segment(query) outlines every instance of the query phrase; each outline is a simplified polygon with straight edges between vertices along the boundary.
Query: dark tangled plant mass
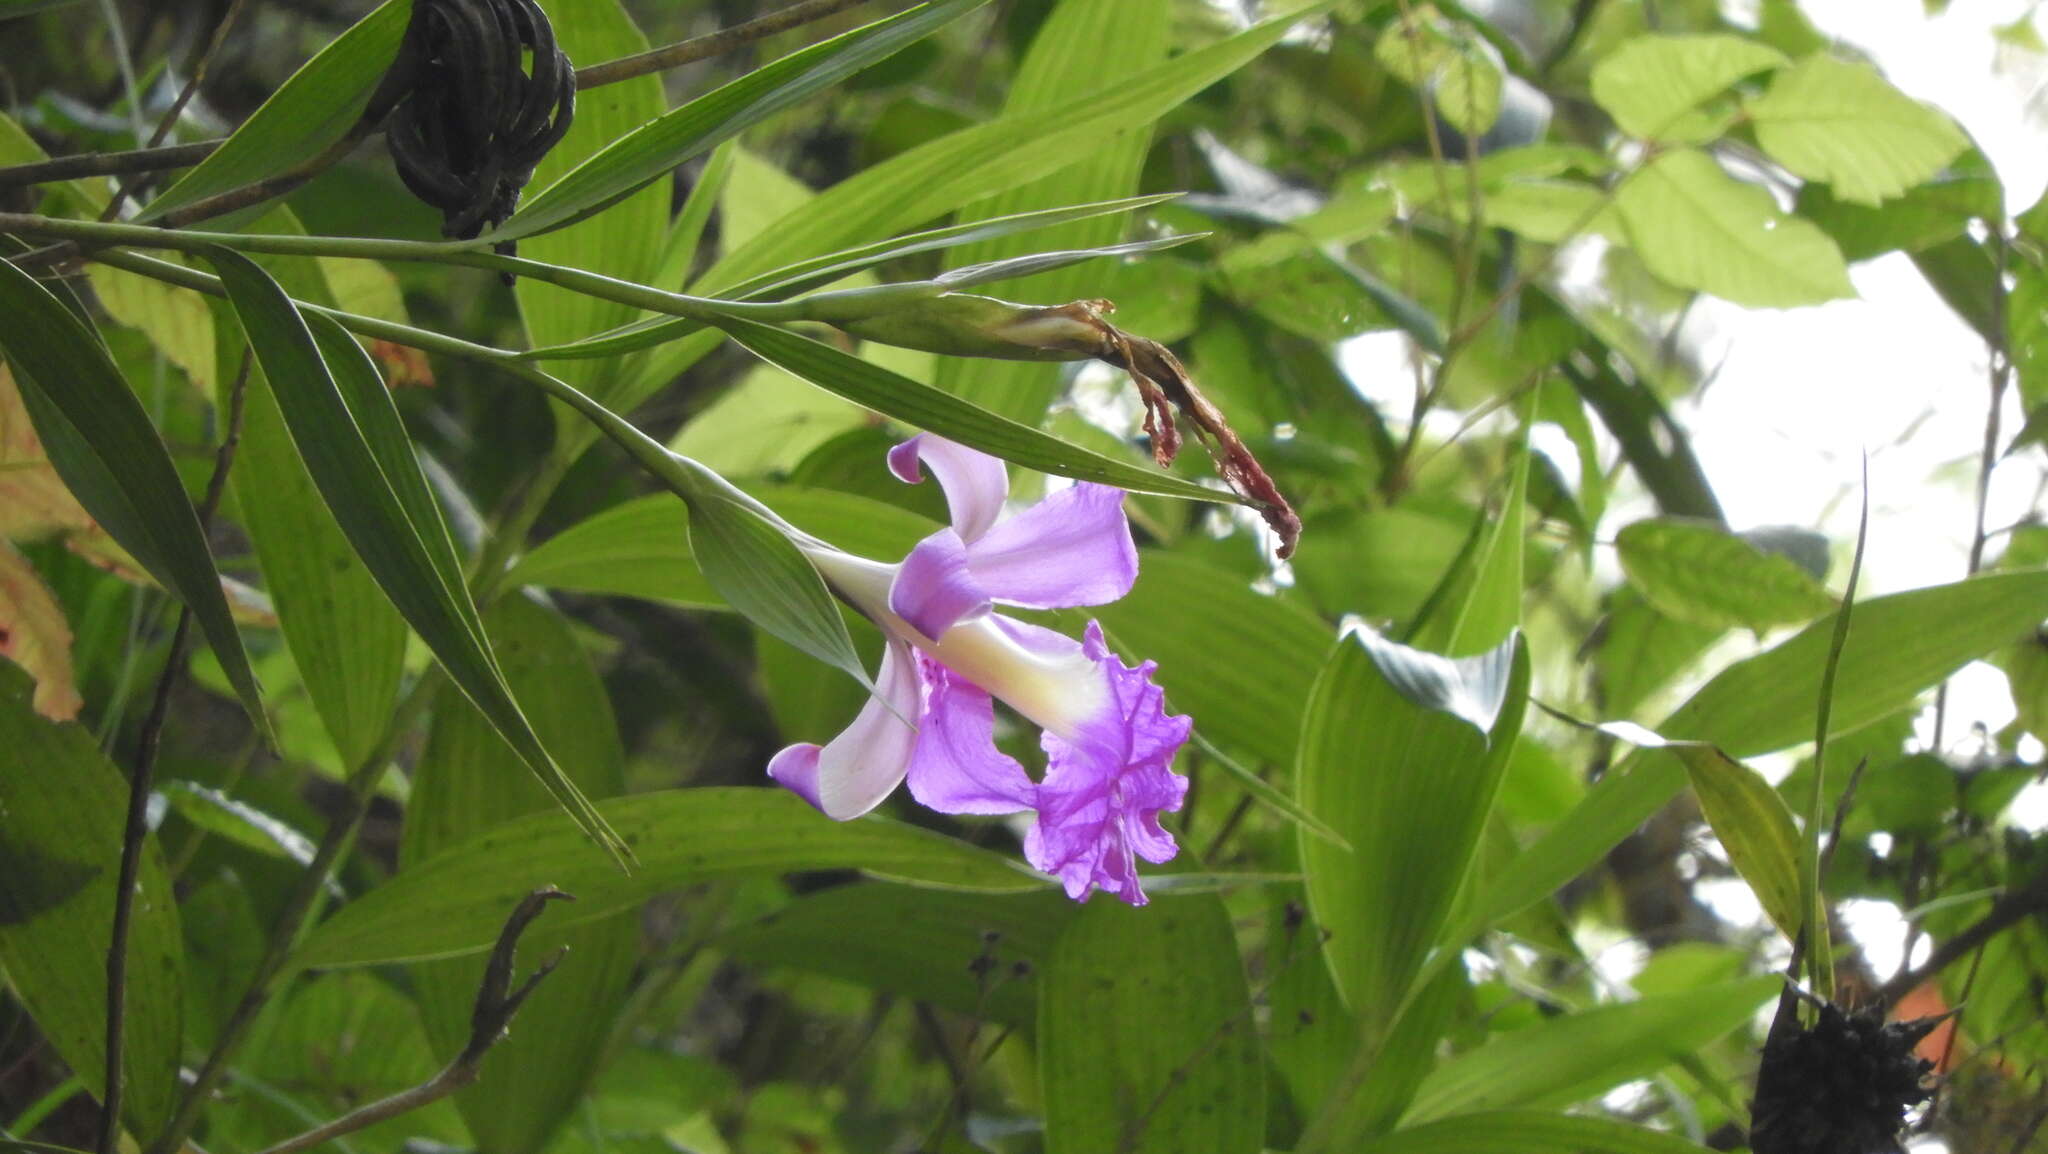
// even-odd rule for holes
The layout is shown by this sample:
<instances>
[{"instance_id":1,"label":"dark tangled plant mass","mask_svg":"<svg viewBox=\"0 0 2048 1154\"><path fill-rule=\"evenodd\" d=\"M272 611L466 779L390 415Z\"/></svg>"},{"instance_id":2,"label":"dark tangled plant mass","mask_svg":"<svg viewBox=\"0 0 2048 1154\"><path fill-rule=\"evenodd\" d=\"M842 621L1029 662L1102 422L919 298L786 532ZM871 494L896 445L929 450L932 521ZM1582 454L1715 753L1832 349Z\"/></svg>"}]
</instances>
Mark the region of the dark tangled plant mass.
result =
<instances>
[{"instance_id":1,"label":"dark tangled plant mass","mask_svg":"<svg viewBox=\"0 0 2048 1154\"><path fill-rule=\"evenodd\" d=\"M414 194L443 213L446 236L468 239L509 217L538 163L571 126L577 81L569 59L558 47L549 21L534 0L422 0L416 5L394 73L405 93L385 124L388 147L400 177Z\"/></svg>"},{"instance_id":2,"label":"dark tangled plant mass","mask_svg":"<svg viewBox=\"0 0 2048 1154\"><path fill-rule=\"evenodd\" d=\"M1931 1098L1926 1081L1933 1064L1915 1055L1915 1047L1943 1018L1887 1023L1876 1008L1847 1013L1831 1002L1815 1002L1818 1016L1810 1027L1797 1020L1798 997L1785 998L1763 1049L1754 1105L1751 1143L1754 1154L1900 1154L1907 1111Z\"/></svg>"}]
</instances>

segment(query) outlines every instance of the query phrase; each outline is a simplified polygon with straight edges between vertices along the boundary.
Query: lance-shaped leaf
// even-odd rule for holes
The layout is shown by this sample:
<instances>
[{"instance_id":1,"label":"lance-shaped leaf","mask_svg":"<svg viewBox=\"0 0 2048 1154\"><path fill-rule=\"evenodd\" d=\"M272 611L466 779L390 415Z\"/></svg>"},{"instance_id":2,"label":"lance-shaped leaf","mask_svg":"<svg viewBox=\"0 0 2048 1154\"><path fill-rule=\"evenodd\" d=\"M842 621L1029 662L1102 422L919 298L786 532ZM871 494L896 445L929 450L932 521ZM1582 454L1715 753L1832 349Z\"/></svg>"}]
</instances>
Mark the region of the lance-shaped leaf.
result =
<instances>
[{"instance_id":1,"label":"lance-shaped leaf","mask_svg":"<svg viewBox=\"0 0 2048 1154\"><path fill-rule=\"evenodd\" d=\"M722 318L718 324L734 339L761 358L828 391L884 414L1028 468L1066 477L1112 485L1136 492L1214 502L1233 500L1229 495L1089 451L829 346L774 327L735 318Z\"/></svg>"},{"instance_id":2,"label":"lance-shaped leaf","mask_svg":"<svg viewBox=\"0 0 2048 1154\"><path fill-rule=\"evenodd\" d=\"M550 914L555 929L589 923L637 905L661 892L708 880L814 870L855 870L941 888L1002 893L1042 890L1046 880L1004 856L941 835L873 816L843 823L821 821L807 803L786 791L747 787L705 787L651 792L598 803L605 818L635 850L636 869L621 873L552 814L531 814L499 825L435 854L346 906L308 935L293 962L314 969L476 954L490 947L502 925L503 910L540 884L555 884L578 897Z\"/></svg>"},{"instance_id":3,"label":"lance-shaped leaf","mask_svg":"<svg viewBox=\"0 0 2048 1154\"><path fill-rule=\"evenodd\" d=\"M1348 851L1304 832L1299 843L1311 908L1331 937L1325 948L1338 987L1375 1047L1406 1001L1426 956L1452 912L1520 727L1528 680L1528 658L1517 634L1485 654L1454 661L1361 633L1337 647L1310 693L1297 760L1297 786L1302 804L1351 843Z\"/></svg>"},{"instance_id":4,"label":"lance-shaped leaf","mask_svg":"<svg viewBox=\"0 0 2048 1154\"><path fill-rule=\"evenodd\" d=\"M438 511L388 393L367 354L334 322L315 314L311 330L289 297L253 261L225 249L209 253L262 366L293 440L343 533L385 594L434 653L458 688L477 706L577 824L614 854L624 856L623 846L548 753L513 698L492 653Z\"/></svg>"},{"instance_id":5,"label":"lance-shaped leaf","mask_svg":"<svg viewBox=\"0 0 2048 1154\"><path fill-rule=\"evenodd\" d=\"M282 84L219 148L145 207L139 219L150 220L210 196L285 173L319 155L353 128L403 40L411 12L410 0L388 0L330 43Z\"/></svg>"},{"instance_id":6,"label":"lance-shaped leaf","mask_svg":"<svg viewBox=\"0 0 2048 1154\"><path fill-rule=\"evenodd\" d=\"M166 448L143 407L93 333L53 295L15 265L0 260L0 312L9 319L0 328L0 350L11 362L20 394L52 465L85 509L145 570L189 608L256 726L268 733L257 684L235 626L199 519Z\"/></svg>"},{"instance_id":7,"label":"lance-shaped leaf","mask_svg":"<svg viewBox=\"0 0 2048 1154\"><path fill-rule=\"evenodd\" d=\"M859 289L876 302L900 297L921 297L1064 267L1104 257L1133 255L1176 247L1208 234L1185 234L1090 249L1043 252L965 267L928 280ZM742 301L794 286L834 280L894 258L962 241L905 244L899 247L868 246L804 263L751 284L727 291L722 300ZM638 321L581 341L535 348L522 355L529 360L591 359L642 349L674 340L704 328L702 320L670 316ZM802 300L790 304L791 319L831 319L809 316ZM1139 203L1156 203L1164 197L1139 198ZM968 229L938 230L963 235ZM848 299L832 294L822 300Z\"/></svg>"},{"instance_id":8,"label":"lance-shaped leaf","mask_svg":"<svg viewBox=\"0 0 2048 1154\"><path fill-rule=\"evenodd\" d=\"M907 47L988 0L939 0L794 53L703 96L621 138L530 199L520 211L486 238L494 241L529 236L568 224L598 211L756 123Z\"/></svg>"}]
</instances>

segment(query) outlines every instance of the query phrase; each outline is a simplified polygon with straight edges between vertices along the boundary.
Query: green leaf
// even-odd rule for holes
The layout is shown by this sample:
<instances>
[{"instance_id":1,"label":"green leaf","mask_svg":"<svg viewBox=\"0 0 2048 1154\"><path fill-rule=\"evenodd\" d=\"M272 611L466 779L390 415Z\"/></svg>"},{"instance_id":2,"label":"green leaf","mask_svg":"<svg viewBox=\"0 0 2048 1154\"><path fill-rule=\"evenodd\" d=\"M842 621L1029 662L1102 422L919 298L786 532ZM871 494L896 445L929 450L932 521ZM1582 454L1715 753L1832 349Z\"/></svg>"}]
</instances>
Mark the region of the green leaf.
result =
<instances>
[{"instance_id":1,"label":"green leaf","mask_svg":"<svg viewBox=\"0 0 2048 1154\"><path fill-rule=\"evenodd\" d=\"M1333 632L1327 625L1291 601L1255 591L1246 577L1164 549L1142 550L1138 579L1131 595L1093 611L1114 644L1130 658L1158 661L1157 679L1175 709L1192 715L1200 732L1219 745L1248 754L1272 768L1291 769L1300 732L1299 721L1314 678L1331 649Z\"/></svg>"},{"instance_id":2,"label":"green leaf","mask_svg":"<svg viewBox=\"0 0 2048 1154\"><path fill-rule=\"evenodd\" d=\"M1739 626L1760 633L1768 627L1805 622L1833 608L1835 602L1811 575L1783 554L1767 551L1710 523L1671 518L1638 521L1623 528L1615 538L1618 556L1626 575L1652 606L1676 619L1716 630Z\"/></svg>"},{"instance_id":3,"label":"green leaf","mask_svg":"<svg viewBox=\"0 0 2048 1154\"><path fill-rule=\"evenodd\" d=\"M805 897L723 935L717 945L725 956L757 964L798 968L941 1006L958 1013L1027 1029L1035 1022L1040 980L1059 934L1081 908L1057 891L1004 895L956 892L887 884L838 886ZM984 956L991 962L978 974L973 963ZM873 933L876 926L888 926L888 933Z\"/></svg>"},{"instance_id":4,"label":"green leaf","mask_svg":"<svg viewBox=\"0 0 2048 1154\"><path fill-rule=\"evenodd\" d=\"M506 1154L528 1154L542 1147L576 1105L598 1066L638 955L639 931L632 919L616 917L564 930L550 913L527 932L520 945L527 957L538 958L566 948L566 962L519 1012L518 1028L500 1044L474 1084L456 1093L456 1104L477 1142ZM604 686L566 618L530 598L515 595L498 602L484 618L514 694L537 731L586 794L601 799L623 791L626 760ZM464 701L448 700L437 706L406 811L402 858L407 867L512 819L552 808L549 795L518 772L518 758L484 716ZM420 964L413 971L423 1023L439 1058L451 1061L470 1040L470 1006L483 975L483 959L462 958Z\"/></svg>"},{"instance_id":5,"label":"green leaf","mask_svg":"<svg viewBox=\"0 0 2048 1154\"><path fill-rule=\"evenodd\" d=\"M749 621L805 653L842 670L864 685L872 683L854 646L838 604L816 568L783 531L746 504L714 492L706 492L690 502L690 547L701 573L722 598Z\"/></svg>"},{"instance_id":6,"label":"green leaf","mask_svg":"<svg viewBox=\"0 0 2048 1154\"><path fill-rule=\"evenodd\" d=\"M1675 286L1708 292L1740 305L1784 308L1854 297L1843 259L1834 242L1808 221L1782 215L1767 190L1734 180L1703 152L1682 148L1662 154L1624 181L1616 194L1616 207L1632 245L1654 275Z\"/></svg>"},{"instance_id":7,"label":"green leaf","mask_svg":"<svg viewBox=\"0 0 2048 1154\"><path fill-rule=\"evenodd\" d=\"M1069 103L1082 94L1108 95L1131 70L1156 66L1166 58L1171 32L1169 5L1161 0L1068 0L1055 6L1038 30L1006 93L1003 117L1024 116ZM1027 210L1127 195L1137 190L1140 170L1153 137L1149 123L1101 140L1075 164L982 201L962 214L963 220L994 218ZM1038 424L1057 387L1059 368L1041 364L952 359L940 361L933 383L948 391L973 397L982 407L1027 424ZM1084 249L1115 243L1126 227L1120 217L1098 217L1063 225L1042 236L995 239L961 250L957 264L969 266L1020 255L1030 247ZM1072 269L1032 279L1026 298L1055 302L1101 296L1098 270Z\"/></svg>"},{"instance_id":8,"label":"green leaf","mask_svg":"<svg viewBox=\"0 0 2048 1154\"><path fill-rule=\"evenodd\" d=\"M1948 116L1903 94L1867 64L1851 63L1818 53L1777 74L1766 94L1746 104L1759 144L1778 162L1804 179L1827 182L1841 200L1873 206L1929 179L1968 147L1968 139Z\"/></svg>"},{"instance_id":9,"label":"green leaf","mask_svg":"<svg viewBox=\"0 0 2048 1154\"><path fill-rule=\"evenodd\" d=\"M1862 261L1895 250L1916 252L1963 235L1972 220L1996 218L2003 210L2003 189L1981 153L1970 151L1942 172L1876 207L1847 202L1824 183L1806 183L1800 188L1796 206L1798 214L1815 222L1837 242L1849 262Z\"/></svg>"},{"instance_id":10,"label":"green leaf","mask_svg":"<svg viewBox=\"0 0 2048 1154\"><path fill-rule=\"evenodd\" d=\"M1501 1111L1449 1118L1396 1132L1355 1148L1358 1154L1700 1154L1702 1147L1673 1134L1602 1118L1536 1111Z\"/></svg>"},{"instance_id":11,"label":"green leaf","mask_svg":"<svg viewBox=\"0 0 2048 1154\"><path fill-rule=\"evenodd\" d=\"M387 0L335 39L286 80L217 150L145 206L138 219L150 220L219 193L285 173L315 158L348 133L358 120L401 43L410 18L410 0Z\"/></svg>"},{"instance_id":12,"label":"green leaf","mask_svg":"<svg viewBox=\"0 0 2048 1154\"><path fill-rule=\"evenodd\" d=\"M1652 35L1631 38L1593 67L1590 79L1592 96L1625 132L1652 140L1677 125L1683 116L1743 78L1788 63L1784 54L1753 40L1728 34Z\"/></svg>"},{"instance_id":13,"label":"green leaf","mask_svg":"<svg viewBox=\"0 0 2048 1154\"><path fill-rule=\"evenodd\" d=\"M1491 128L1500 115L1503 81L1501 69L1475 32L1468 25L1447 23L1432 5L1423 5L1390 22L1374 45L1374 58L1386 71L1427 96L1443 119L1463 135L1475 139Z\"/></svg>"},{"instance_id":14,"label":"green leaf","mask_svg":"<svg viewBox=\"0 0 2048 1154\"><path fill-rule=\"evenodd\" d=\"M30 681L19 671L0 662L0 745L10 763L0 782L0 962L11 988L56 1052L95 1096L104 1093L106 969L128 791L122 774L101 755L89 731L46 721L32 710ZM177 1101L181 1037L183 955L178 910L157 841L151 836L144 841L129 940L124 1068L124 1124L137 1136L157 1134Z\"/></svg>"},{"instance_id":15,"label":"green leaf","mask_svg":"<svg viewBox=\"0 0 2048 1154\"><path fill-rule=\"evenodd\" d=\"M1791 810L1783 798L1757 771L1727 756L1714 746L1701 743L1672 743L1666 747L1684 766L1703 813L1728 856L1731 865L1756 894L1766 913L1790 941L1799 939L1808 921L1801 911L1799 871L1801 837Z\"/></svg>"},{"instance_id":16,"label":"green leaf","mask_svg":"<svg viewBox=\"0 0 2048 1154\"><path fill-rule=\"evenodd\" d=\"M1159 899L1150 909L1135 909L1107 900L1085 905L1061 934L1043 974L1038 1020L1039 1070L1045 1105L1045 1141L1048 1154L1179 1154L1188 1150L1251 1151L1259 1149L1265 1130L1263 1062L1247 984L1228 915L1219 897L1202 895Z\"/></svg>"},{"instance_id":17,"label":"green leaf","mask_svg":"<svg viewBox=\"0 0 2048 1154\"><path fill-rule=\"evenodd\" d=\"M513 904L540 885L554 884L578 898L548 913L556 929L579 925L631 908L661 892L716 878L851 869L936 887L999 893L1040 890L1045 880L1006 857L920 829L872 816L841 824L824 818L798 798L779 789L722 787L660 791L600 802L597 809L637 855L633 872L624 873L551 814L534 814L504 823L409 867L396 878L348 905L310 933L293 961L300 967L358 966L464 955L489 949Z\"/></svg>"},{"instance_id":18,"label":"green leaf","mask_svg":"<svg viewBox=\"0 0 2048 1154\"><path fill-rule=\"evenodd\" d=\"M758 69L618 138L539 193L486 239L497 240L529 236L568 224L600 210L740 132L924 38L987 0L938 0L809 47Z\"/></svg>"},{"instance_id":19,"label":"green leaf","mask_svg":"<svg viewBox=\"0 0 2048 1154\"><path fill-rule=\"evenodd\" d=\"M1970 661L1992 653L2048 616L2048 571L2032 570L1978 576L1962 582L1859 601L1839 666L1830 721L1831 737L1848 733L1905 709L1922 693ZM1831 614L1770 650L1727 667L1656 728L1668 738L1710 742L1737 758L1785 748L1811 738L1823 666L1831 645L1834 621ZM1686 771L1671 758L1634 756L1608 774L1571 813L1522 854L1479 901L1481 926L1531 905L1582 873L1687 785Z\"/></svg>"},{"instance_id":20,"label":"green leaf","mask_svg":"<svg viewBox=\"0 0 2048 1154\"><path fill-rule=\"evenodd\" d=\"M1314 3L1153 67L1124 77L1107 93L1091 93L1027 115L1007 116L949 134L840 181L731 253L702 278L706 291L716 291L815 254L922 223L972 202L1043 177L1091 155L1118 134L1147 125L1273 46L1306 14L1329 7L1327 3Z\"/></svg>"},{"instance_id":21,"label":"green leaf","mask_svg":"<svg viewBox=\"0 0 2048 1154\"><path fill-rule=\"evenodd\" d=\"M279 625L306 692L345 767L357 767L371 754L388 725L402 675L407 627L355 552L327 506L294 445L263 367L252 358L246 387L242 437L229 478L242 526L254 546L266 590L278 613ZM218 319L219 359L240 358L245 347L241 327L224 306Z\"/></svg>"},{"instance_id":22,"label":"green leaf","mask_svg":"<svg viewBox=\"0 0 2048 1154\"><path fill-rule=\"evenodd\" d=\"M604 211L573 226L527 240L520 255L536 260L566 265L631 283L651 283L662 247L653 241L668 226L670 188L651 186L613 196ZM544 190L619 139L659 119L668 108L660 75L647 75L578 92L572 126L536 167L529 189ZM632 320L639 314L634 307L521 277L513 286L529 345L557 344L581 339ZM573 61L588 62L622 58L646 51L650 44L616 0L546 0L545 7L561 50ZM619 362L564 367L564 378L607 403L619 385ZM580 422L558 421L564 445L586 445L594 433Z\"/></svg>"},{"instance_id":23,"label":"green leaf","mask_svg":"<svg viewBox=\"0 0 2048 1154\"><path fill-rule=\"evenodd\" d=\"M1297 763L1297 786L1302 804L1350 842L1350 852L1305 835L1298 842L1312 910L1332 935L1325 947L1338 988L1361 1020L1369 1046L1376 1046L1405 1003L1429 949L1436 943L1473 856L1519 730L1529 677L1526 651L1515 635L1486 657L1464 665L1359 633L1341 645L1323 668L1308 699ZM1420 705L1410 694L1423 685L1446 689L1458 712Z\"/></svg>"},{"instance_id":24,"label":"green leaf","mask_svg":"<svg viewBox=\"0 0 2048 1154\"><path fill-rule=\"evenodd\" d=\"M217 790L185 781L173 781L165 784L160 794L170 807L194 826L266 855L294 861L303 866L312 863L315 851L314 843L305 834L278 818Z\"/></svg>"},{"instance_id":25,"label":"green leaf","mask_svg":"<svg viewBox=\"0 0 2048 1154\"><path fill-rule=\"evenodd\" d=\"M733 339L764 360L837 395L918 428L925 429L1025 467L1070 478L1112 485L1136 492L1216 502L1232 500L1228 495L1152 470L1102 456L825 345L770 326L727 317L718 323Z\"/></svg>"},{"instance_id":26,"label":"green leaf","mask_svg":"<svg viewBox=\"0 0 2048 1154\"><path fill-rule=\"evenodd\" d=\"M1425 1079L1402 1123L1410 1127L1452 1116L1517 1107L1562 1106L1600 1095L1624 1082L1648 1076L1696 1052L1748 1021L1766 1000L1775 996L1783 982L1772 975L1586 1009L1499 1035L1441 1065Z\"/></svg>"},{"instance_id":27,"label":"green leaf","mask_svg":"<svg viewBox=\"0 0 2048 1154\"><path fill-rule=\"evenodd\" d=\"M1520 624L1523 589L1523 535L1531 456L1524 445L1515 454L1509 486L1498 516L1487 519L1476 546L1444 580L1422 611L1424 617L1412 640L1417 646L1459 656L1476 654L1500 644ZM1521 425L1525 431L1531 424L1526 411Z\"/></svg>"},{"instance_id":28,"label":"green leaf","mask_svg":"<svg viewBox=\"0 0 2048 1154\"><path fill-rule=\"evenodd\" d=\"M334 322L315 314L311 331L290 299L260 268L239 254L217 249L210 256L274 390L288 430L341 529L381 589L432 650L459 689L488 716L578 825L601 844L618 853L617 840L544 748L506 686L467 592L453 549L389 395L368 356Z\"/></svg>"},{"instance_id":29,"label":"green leaf","mask_svg":"<svg viewBox=\"0 0 2048 1154\"><path fill-rule=\"evenodd\" d=\"M698 570L689 545L687 507L670 496L657 494L627 501L557 534L524 556L508 575L509 585L538 585L559 590L631 596L702 608L725 608L725 602ZM878 559L900 558L938 524L894 505L830 490L761 485L754 494L778 514L847 552Z\"/></svg>"},{"instance_id":30,"label":"green leaf","mask_svg":"<svg viewBox=\"0 0 2048 1154\"><path fill-rule=\"evenodd\" d=\"M137 397L108 358L103 344L55 296L14 265L0 260L0 309L11 321L0 328L0 350L10 362L25 405L52 465L82 506L145 570L189 608L257 729L268 736L260 693L229 609L200 522L167 449Z\"/></svg>"}]
</instances>

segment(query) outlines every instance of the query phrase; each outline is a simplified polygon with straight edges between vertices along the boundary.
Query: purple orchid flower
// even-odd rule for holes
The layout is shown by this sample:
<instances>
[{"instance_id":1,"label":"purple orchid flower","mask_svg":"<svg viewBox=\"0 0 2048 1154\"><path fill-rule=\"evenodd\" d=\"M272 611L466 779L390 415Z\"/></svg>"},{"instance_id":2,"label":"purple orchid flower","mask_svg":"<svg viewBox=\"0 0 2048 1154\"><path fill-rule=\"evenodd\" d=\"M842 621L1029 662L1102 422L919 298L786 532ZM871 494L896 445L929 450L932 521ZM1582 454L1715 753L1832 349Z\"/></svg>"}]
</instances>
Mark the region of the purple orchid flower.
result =
<instances>
[{"instance_id":1,"label":"purple orchid flower","mask_svg":"<svg viewBox=\"0 0 2048 1154\"><path fill-rule=\"evenodd\" d=\"M1157 815L1180 808L1188 783L1170 765L1191 731L1191 718L1166 714L1150 661L1132 669L1106 646L1100 625L1090 620L1082 641L992 611L997 603L1031 609L1102 605L1126 595L1137 577L1137 557L1119 489L1085 482L1060 491L1012 517L1001 518L1009 481L998 458L922 433L892 450L888 463L899 480L917 484L928 467L948 495L952 524L924 539L899 565L876 562L808 541L800 543L836 591L882 627L887 643L872 698L845 731L823 746L807 743L786 747L769 763L768 774L833 819L848 820L874 808L905 780L917 801L939 812L990 815L1036 811L1023 848L1031 865L1060 878L1069 897L1084 901L1092 885L1135 905L1145 904L1134 859L1163 863L1178 851ZM1038 782L993 743L993 697L1041 727L1048 769Z\"/></svg>"}]
</instances>

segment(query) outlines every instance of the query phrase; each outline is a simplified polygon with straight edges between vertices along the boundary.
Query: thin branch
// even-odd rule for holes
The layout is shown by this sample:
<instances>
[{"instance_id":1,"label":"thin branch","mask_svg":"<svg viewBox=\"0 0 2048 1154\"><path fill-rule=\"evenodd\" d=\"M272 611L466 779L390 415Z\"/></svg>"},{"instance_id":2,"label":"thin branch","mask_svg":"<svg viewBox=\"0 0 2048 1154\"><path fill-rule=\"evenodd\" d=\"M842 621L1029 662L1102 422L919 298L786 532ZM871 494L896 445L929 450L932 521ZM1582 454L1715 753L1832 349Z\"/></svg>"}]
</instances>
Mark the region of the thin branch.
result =
<instances>
[{"instance_id":1,"label":"thin branch","mask_svg":"<svg viewBox=\"0 0 2048 1154\"><path fill-rule=\"evenodd\" d=\"M1990 397L1976 485L1972 542L1967 561L1966 575L1974 575L1981 569L1985 549L1991 534L1987 532L1986 520L1991 478L1998 462L1998 446L2001 436L2001 412L2011 375L2011 360L2007 337L2007 290L2008 246L2003 219L1986 221L1994 263L1987 342ZM1938 754L1942 749L1948 702L1948 682L1944 681L1937 691L1932 729L1932 750Z\"/></svg>"},{"instance_id":2,"label":"thin branch","mask_svg":"<svg viewBox=\"0 0 2048 1154\"><path fill-rule=\"evenodd\" d=\"M335 814L273 928L266 950L241 998L181 1100L164 1132L147 1148L148 1154L167 1154L182 1147L244 1038L274 993L292 948L325 886L327 878L367 810L369 799L397 748L424 711L440 681L436 675L424 676L398 705L377 747L356 767L347 780L341 809Z\"/></svg>"},{"instance_id":3,"label":"thin branch","mask_svg":"<svg viewBox=\"0 0 2048 1154\"><path fill-rule=\"evenodd\" d=\"M1981 919L1936 947L1922 966L1899 973L1880 987L1875 999L1880 1005L1891 1006L1950 965L1971 953L2001 932L2029 918L2048 914L2048 870L2043 870L2026 884L2011 890L2001 897Z\"/></svg>"},{"instance_id":4,"label":"thin branch","mask_svg":"<svg viewBox=\"0 0 2048 1154\"><path fill-rule=\"evenodd\" d=\"M861 5L869 0L802 0L787 7L719 31L650 50L639 54L593 65L575 72L578 89L587 89L670 69L732 51L744 45Z\"/></svg>"},{"instance_id":5,"label":"thin branch","mask_svg":"<svg viewBox=\"0 0 2048 1154\"><path fill-rule=\"evenodd\" d=\"M160 119L147 144L148 149L154 149L161 145L203 83L227 35L246 5L247 0L232 0L216 24L208 42L194 64L191 75L172 104ZM147 173L134 173L117 188L100 217L103 221L116 219L123 204L144 181Z\"/></svg>"},{"instance_id":6,"label":"thin branch","mask_svg":"<svg viewBox=\"0 0 2048 1154\"><path fill-rule=\"evenodd\" d=\"M566 946L540 965L516 990L510 986L519 936L552 900L571 900L571 896L549 886L529 893L509 917L489 960L474 1005L470 1038L458 1056L427 1082L365 1106L263 1150L259 1154L292 1154L426 1106L476 1081L484 1055L504 1037L521 1004L560 961Z\"/></svg>"},{"instance_id":7,"label":"thin branch","mask_svg":"<svg viewBox=\"0 0 2048 1154\"><path fill-rule=\"evenodd\" d=\"M128 947L141 857L148 833L147 810L171 694L187 661L191 640L189 607L181 607L164 667L157 681L151 707L142 727L130 791L108 951L106 957L105 1083L97 1145L99 1154L112 1154L118 1143L123 1096ZM198 515L203 532L208 529L218 508L239 442L251 361L247 348L230 391L229 416Z\"/></svg>"},{"instance_id":8,"label":"thin branch","mask_svg":"<svg viewBox=\"0 0 2048 1154\"><path fill-rule=\"evenodd\" d=\"M611 84L717 56L753 42L851 8L868 0L804 0L794 5L741 24L628 57L599 63L576 72L578 90ZM226 141L219 139L182 145L84 154L28 164L0 166L0 189L91 176L136 174L189 167L202 161Z\"/></svg>"}]
</instances>

